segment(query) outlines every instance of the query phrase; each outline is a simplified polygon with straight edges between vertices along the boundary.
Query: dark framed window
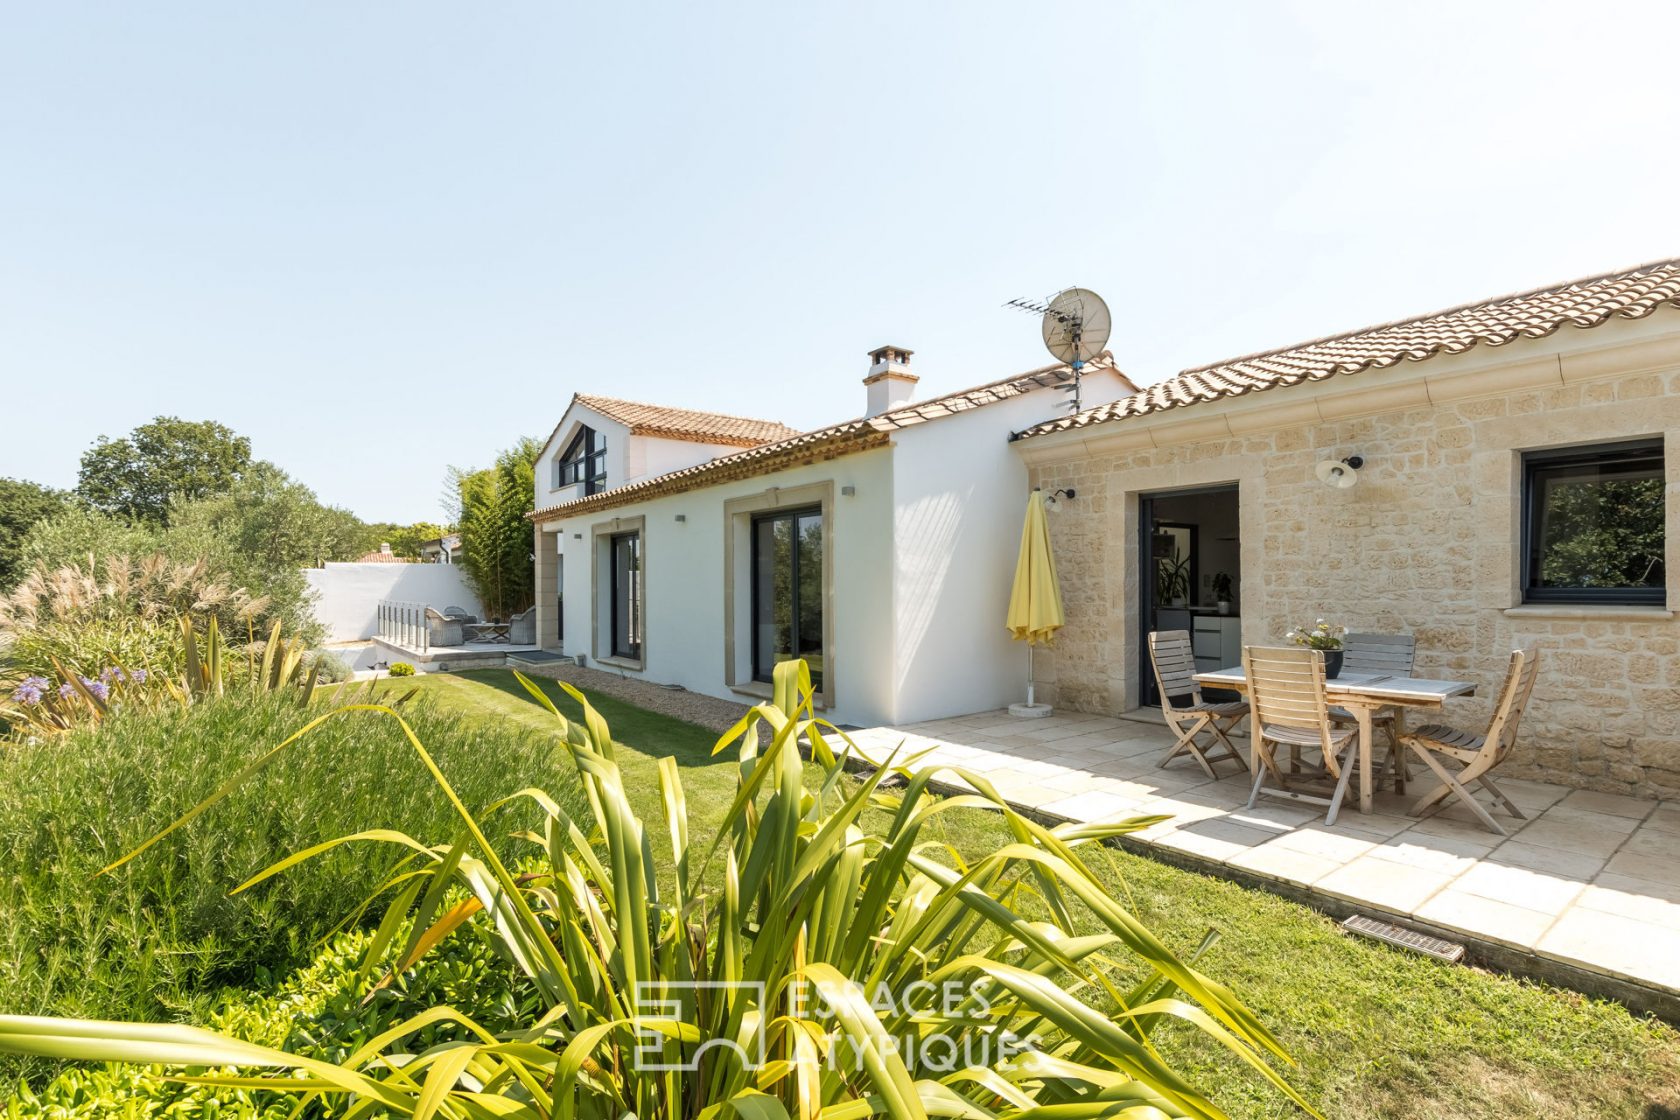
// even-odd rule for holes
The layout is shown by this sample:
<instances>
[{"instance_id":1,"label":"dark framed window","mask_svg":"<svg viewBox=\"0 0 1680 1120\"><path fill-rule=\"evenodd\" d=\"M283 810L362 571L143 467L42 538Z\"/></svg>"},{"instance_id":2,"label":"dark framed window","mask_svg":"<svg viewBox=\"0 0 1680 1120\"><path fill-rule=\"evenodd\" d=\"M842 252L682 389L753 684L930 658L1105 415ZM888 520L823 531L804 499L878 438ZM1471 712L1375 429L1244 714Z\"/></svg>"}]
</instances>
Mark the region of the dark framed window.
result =
<instances>
[{"instance_id":1,"label":"dark framed window","mask_svg":"<svg viewBox=\"0 0 1680 1120\"><path fill-rule=\"evenodd\" d=\"M810 666L814 690L821 693L824 667L823 626L823 521L820 507L763 514L752 521L752 566L753 672L756 680L769 681L776 663L802 657Z\"/></svg>"},{"instance_id":2,"label":"dark framed window","mask_svg":"<svg viewBox=\"0 0 1680 1120\"><path fill-rule=\"evenodd\" d=\"M555 461L555 488L583 482L585 495L594 494L606 488L606 450L604 438L591 428L584 425Z\"/></svg>"},{"instance_id":3,"label":"dark framed window","mask_svg":"<svg viewBox=\"0 0 1680 1120\"><path fill-rule=\"evenodd\" d=\"M643 596L641 544L639 531L613 535L610 539L610 643L612 656L641 661L643 646Z\"/></svg>"},{"instance_id":4,"label":"dark framed window","mask_svg":"<svg viewBox=\"0 0 1680 1120\"><path fill-rule=\"evenodd\" d=\"M1540 603L1665 604L1665 472L1662 440L1632 442L1529 453L1524 456L1523 567L1524 602Z\"/></svg>"}]
</instances>

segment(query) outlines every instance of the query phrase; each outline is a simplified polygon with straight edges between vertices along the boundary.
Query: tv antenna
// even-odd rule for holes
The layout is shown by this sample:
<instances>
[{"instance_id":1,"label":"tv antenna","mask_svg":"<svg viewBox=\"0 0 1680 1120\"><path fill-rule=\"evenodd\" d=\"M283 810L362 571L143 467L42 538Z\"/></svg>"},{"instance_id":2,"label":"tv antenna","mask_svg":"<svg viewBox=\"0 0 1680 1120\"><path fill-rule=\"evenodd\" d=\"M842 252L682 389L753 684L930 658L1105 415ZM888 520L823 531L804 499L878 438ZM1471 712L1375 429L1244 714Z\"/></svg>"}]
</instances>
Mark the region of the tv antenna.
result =
<instances>
[{"instance_id":1,"label":"tv antenna","mask_svg":"<svg viewBox=\"0 0 1680 1120\"><path fill-rule=\"evenodd\" d=\"M1052 356L1069 366L1073 374L1073 381L1063 389L1071 394L1070 412L1077 413L1082 409L1082 370L1085 363L1097 357L1103 352L1111 334L1111 316L1105 302L1095 292L1081 288L1068 288L1044 301L1021 299L1012 300L1004 305L1041 316L1043 340Z\"/></svg>"}]
</instances>

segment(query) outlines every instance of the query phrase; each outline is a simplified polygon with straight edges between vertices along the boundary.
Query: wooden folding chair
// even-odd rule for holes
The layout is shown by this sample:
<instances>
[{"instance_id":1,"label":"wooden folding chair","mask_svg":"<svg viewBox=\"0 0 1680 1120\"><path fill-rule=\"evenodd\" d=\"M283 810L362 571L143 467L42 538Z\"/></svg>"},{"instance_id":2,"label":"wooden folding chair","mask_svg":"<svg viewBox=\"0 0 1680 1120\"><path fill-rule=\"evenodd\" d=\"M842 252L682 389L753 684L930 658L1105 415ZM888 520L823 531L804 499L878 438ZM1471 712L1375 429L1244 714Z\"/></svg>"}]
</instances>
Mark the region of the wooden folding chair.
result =
<instances>
[{"instance_id":1,"label":"wooden folding chair","mask_svg":"<svg viewBox=\"0 0 1680 1120\"><path fill-rule=\"evenodd\" d=\"M1342 672L1411 678L1415 660L1415 638L1411 635L1393 635L1349 632L1344 639ZM1387 753L1377 773L1379 778L1393 768L1396 790L1403 794L1410 776L1405 751L1398 742L1404 729L1402 708L1391 706L1378 709L1372 714L1373 731L1383 731L1388 743ZM1357 717L1345 708L1333 705L1329 712L1338 725L1357 725Z\"/></svg>"},{"instance_id":2,"label":"wooden folding chair","mask_svg":"<svg viewBox=\"0 0 1680 1120\"><path fill-rule=\"evenodd\" d=\"M1216 703L1204 701L1199 687L1193 678L1196 669L1190 635L1186 630L1150 632L1149 647L1163 713L1178 739L1158 764L1163 767L1180 754L1189 753L1211 778L1218 779L1213 763L1230 757L1247 769L1248 761L1230 740L1228 732L1250 712L1247 702ZM1204 734L1211 734L1213 740L1205 743L1198 740Z\"/></svg>"},{"instance_id":3,"label":"wooden folding chair","mask_svg":"<svg viewBox=\"0 0 1680 1120\"><path fill-rule=\"evenodd\" d=\"M1414 816L1427 816L1440 810L1454 796L1461 798L1488 828L1503 836L1509 833L1474 796L1468 785L1475 783L1486 789L1505 810L1521 821L1527 817L1494 783L1490 774L1508 755L1516 740L1516 733L1533 688L1538 660L1534 650L1517 650L1512 652L1509 668L1488 727L1481 736L1443 725L1426 725L1401 736L1401 743L1417 755L1444 783L1418 800L1409 812ZM1457 766L1456 774L1442 763L1449 760Z\"/></svg>"},{"instance_id":4,"label":"wooden folding chair","mask_svg":"<svg viewBox=\"0 0 1680 1120\"><path fill-rule=\"evenodd\" d=\"M1331 721L1325 691L1323 652L1305 648L1244 647L1243 664L1254 714L1251 732L1254 755L1252 788L1248 808L1252 808L1260 795L1327 806L1326 824L1333 824L1348 793L1358 758L1358 728L1338 728ZM1318 765L1303 768L1301 752L1315 749L1321 755ZM1287 772L1278 762L1276 747L1289 748L1291 764ZM1326 780L1335 786L1327 796L1319 788ZM1265 785L1268 775L1276 784Z\"/></svg>"}]
</instances>

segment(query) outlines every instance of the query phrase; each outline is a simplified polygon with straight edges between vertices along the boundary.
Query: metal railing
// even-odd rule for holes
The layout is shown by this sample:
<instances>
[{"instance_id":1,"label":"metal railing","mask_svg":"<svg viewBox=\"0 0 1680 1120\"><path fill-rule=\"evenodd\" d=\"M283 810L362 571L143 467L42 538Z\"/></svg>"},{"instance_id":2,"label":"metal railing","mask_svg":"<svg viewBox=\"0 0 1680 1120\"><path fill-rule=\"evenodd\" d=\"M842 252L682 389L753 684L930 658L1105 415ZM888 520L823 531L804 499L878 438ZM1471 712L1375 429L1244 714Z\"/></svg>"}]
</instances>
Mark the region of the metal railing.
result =
<instances>
[{"instance_id":1,"label":"metal railing","mask_svg":"<svg viewBox=\"0 0 1680 1120\"><path fill-rule=\"evenodd\" d=\"M378 605L378 636L387 641L423 652L429 650L429 624L426 613L429 605L422 603L387 600L381 600Z\"/></svg>"}]
</instances>

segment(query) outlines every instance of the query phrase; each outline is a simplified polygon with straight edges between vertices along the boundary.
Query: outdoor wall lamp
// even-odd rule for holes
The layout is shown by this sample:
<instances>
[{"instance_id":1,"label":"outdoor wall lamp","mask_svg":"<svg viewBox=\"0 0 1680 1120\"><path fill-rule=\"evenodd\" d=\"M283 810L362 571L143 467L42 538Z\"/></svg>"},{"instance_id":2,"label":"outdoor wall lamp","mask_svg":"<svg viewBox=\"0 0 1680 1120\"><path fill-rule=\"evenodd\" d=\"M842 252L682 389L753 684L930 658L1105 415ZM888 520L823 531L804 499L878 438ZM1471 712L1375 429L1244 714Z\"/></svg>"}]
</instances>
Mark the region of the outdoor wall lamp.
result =
<instances>
[{"instance_id":1,"label":"outdoor wall lamp","mask_svg":"<svg viewBox=\"0 0 1680 1120\"><path fill-rule=\"evenodd\" d=\"M1076 496L1076 491L1071 488L1058 488L1049 494L1045 501L1046 509L1051 512L1056 512L1060 510L1063 498L1071 502Z\"/></svg>"},{"instance_id":2,"label":"outdoor wall lamp","mask_svg":"<svg viewBox=\"0 0 1680 1120\"><path fill-rule=\"evenodd\" d=\"M1321 461L1315 466L1315 473L1320 481L1333 488L1344 489L1353 487L1357 482L1357 472L1365 465L1362 457L1355 455L1338 460L1329 459Z\"/></svg>"}]
</instances>

